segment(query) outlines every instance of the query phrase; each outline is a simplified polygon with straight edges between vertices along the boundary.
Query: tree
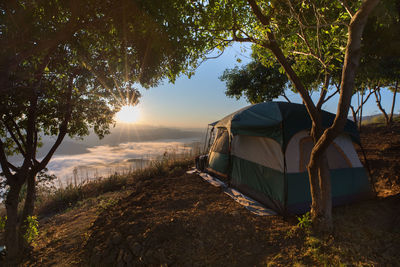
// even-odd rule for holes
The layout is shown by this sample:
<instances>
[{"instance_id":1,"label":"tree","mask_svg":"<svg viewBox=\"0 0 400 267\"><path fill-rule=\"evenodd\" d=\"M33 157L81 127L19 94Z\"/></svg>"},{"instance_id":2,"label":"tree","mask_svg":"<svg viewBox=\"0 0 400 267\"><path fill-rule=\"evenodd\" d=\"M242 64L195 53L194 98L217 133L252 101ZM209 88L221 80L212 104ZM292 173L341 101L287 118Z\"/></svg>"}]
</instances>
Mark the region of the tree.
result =
<instances>
[{"instance_id":1,"label":"tree","mask_svg":"<svg viewBox=\"0 0 400 267\"><path fill-rule=\"evenodd\" d=\"M354 86L355 74L359 63L362 33L369 15L380 0L350 1L270 1L264 2L253 0L245 1L212 1L208 2L196 1L195 5L202 16L199 23L204 31L216 37L216 44L212 44L220 48L233 42L251 42L256 46L269 51L281 65L294 87L301 96L312 121L311 135L314 141L314 145L308 166L308 170L312 200L311 211L313 224L317 230L328 230L332 228L331 196L330 175L325 151L331 143L343 130L346 121ZM340 94L336 117L331 127L323 129L321 119L321 108L325 98L330 80L334 71L340 71ZM312 100L310 94L301 78L298 74L301 66L307 66L307 64L320 64L320 75L324 76L324 81L319 100L315 105ZM334 68L341 66L339 70Z\"/></svg>"},{"instance_id":2,"label":"tree","mask_svg":"<svg viewBox=\"0 0 400 267\"><path fill-rule=\"evenodd\" d=\"M363 37L364 42L362 48L362 55L360 65L360 70L356 78L357 87L362 97L359 107L356 109L360 111L359 125L361 126L362 107L370 95L374 95L378 107L384 116L387 125L390 129L393 120L393 116L400 72L400 53L398 48L400 45L400 11L399 13L400 3L393 1L386 1L379 5L376 12L380 15L371 18L368 22ZM385 89L389 90L393 92L393 97L389 115L383 107L381 101L381 91ZM368 88L369 92L364 100L363 97Z\"/></svg>"},{"instance_id":3,"label":"tree","mask_svg":"<svg viewBox=\"0 0 400 267\"><path fill-rule=\"evenodd\" d=\"M259 62L253 61L241 68L236 67L233 69L226 69L220 79L221 81L225 81L227 87L225 94L229 97L235 97L239 100L244 95L251 104L269 101L280 96L286 97L289 103L290 101L285 94L286 83L288 82L287 77L279 71L279 65L275 64L271 67L266 67Z\"/></svg>"},{"instance_id":4,"label":"tree","mask_svg":"<svg viewBox=\"0 0 400 267\"><path fill-rule=\"evenodd\" d=\"M196 23L190 14L194 9L185 1L100 1L96 0L82 1L55 1L30 1L26 2L8 1L0 3L0 95L0 164L7 187L6 200L7 220L5 229L6 233L5 240L9 259L15 259L23 247L24 221L34 210L36 175L44 170L56 150L67 134L72 137L88 135L90 127L101 137L108 133L114 115L122 105L136 103L140 95L134 85L139 84L147 88L156 85L164 76L173 82L179 73L190 73L190 68L196 65L199 55L204 53L204 38L193 30ZM55 142L44 158L38 159L36 155L42 135L56 136ZM19 196L24 183L28 185L22 216L18 216ZM23 162L19 165L12 164L8 157L14 154L23 155Z\"/></svg>"}]
</instances>

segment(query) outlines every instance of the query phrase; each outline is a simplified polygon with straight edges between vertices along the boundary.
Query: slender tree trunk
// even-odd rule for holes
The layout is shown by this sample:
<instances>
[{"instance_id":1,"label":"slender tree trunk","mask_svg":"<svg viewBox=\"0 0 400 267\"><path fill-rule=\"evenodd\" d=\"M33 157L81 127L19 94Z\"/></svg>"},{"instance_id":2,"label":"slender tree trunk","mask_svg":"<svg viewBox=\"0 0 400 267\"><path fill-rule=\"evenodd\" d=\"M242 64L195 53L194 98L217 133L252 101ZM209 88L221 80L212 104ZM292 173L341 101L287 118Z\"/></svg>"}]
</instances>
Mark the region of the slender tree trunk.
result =
<instances>
[{"instance_id":1,"label":"slender tree trunk","mask_svg":"<svg viewBox=\"0 0 400 267\"><path fill-rule=\"evenodd\" d=\"M7 219L5 227L5 240L7 251L7 257L8 261L16 261L20 251L20 247L18 231L18 213L19 195L21 190L22 184L17 182L12 184L6 198L6 203Z\"/></svg>"},{"instance_id":2,"label":"slender tree trunk","mask_svg":"<svg viewBox=\"0 0 400 267\"><path fill-rule=\"evenodd\" d=\"M389 120L389 125L390 123L389 128L392 125L393 121L394 108L395 106L396 96L398 88L398 80L396 80L395 88L394 88L392 104L391 109Z\"/></svg>"},{"instance_id":3,"label":"slender tree trunk","mask_svg":"<svg viewBox=\"0 0 400 267\"><path fill-rule=\"evenodd\" d=\"M352 114L353 119L355 124L358 125L358 120L356 112L353 106L350 106L350 107Z\"/></svg>"},{"instance_id":4,"label":"slender tree trunk","mask_svg":"<svg viewBox=\"0 0 400 267\"><path fill-rule=\"evenodd\" d=\"M364 90L366 89L363 89L361 96L361 104L359 116L359 127L358 125L359 130L361 130L362 124L362 116L363 112L364 98Z\"/></svg>"},{"instance_id":5,"label":"slender tree trunk","mask_svg":"<svg viewBox=\"0 0 400 267\"><path fill-rule=\"evenodd\" d=\"M389 117L385 110L382 106L381 103L381 98L380 89L378 89L374 91L377 106L384 116L387 128L388 126L389 128Z\"/></svg>"}]
</instances>

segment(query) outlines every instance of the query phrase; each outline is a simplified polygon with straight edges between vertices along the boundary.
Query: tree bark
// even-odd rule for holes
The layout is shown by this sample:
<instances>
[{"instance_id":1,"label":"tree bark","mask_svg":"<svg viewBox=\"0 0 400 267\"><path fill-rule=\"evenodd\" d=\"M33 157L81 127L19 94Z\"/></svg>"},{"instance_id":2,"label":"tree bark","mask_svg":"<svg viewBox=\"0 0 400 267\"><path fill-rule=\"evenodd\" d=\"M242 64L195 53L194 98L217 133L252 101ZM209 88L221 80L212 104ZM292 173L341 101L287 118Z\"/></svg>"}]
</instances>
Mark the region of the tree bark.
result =
<instances>
[{"instance_id":1,"label":"tree bark","mask_svg":"<svg viewBox=\"0 0 400 267\"><path fill-rule=\"evenodd\" d=\"M21 189L23 183L17 182L10 184L10 189L7 195L5 204L7 213L7 219L5 227L5 242L7 250L7 260L12 262L18 259L20 251L20 245L18 231L18 212L19 196Z\"/></svg>"},{"instance_id":2,"label":"tree bark","mask_svg":"<svg viewBox=\"0 0 400 267\"><path fill-rule=\"evenodd\" d=\"M27 230L27 227L26 222L27 218L33 214L36 195L36 173L29 173L29 175L27 179L27 191L24 206L20 224L19 239L20 237L20 245L21 247L25 245L25 241L23 237Z\"/></svg>"},{"instance_id":3,"label":"tree bark","mask_svg":"<svg viewBox=\"0 0 400 267\"><path fill-rule=\"evenodd\" d=\"M392 125L393 121L394 110L396 98L396 96L398 88L398 80L396 80L395 88L394 88L392 104L391 109L389 120L390 127Z\"/></svg>"}]
</instances>

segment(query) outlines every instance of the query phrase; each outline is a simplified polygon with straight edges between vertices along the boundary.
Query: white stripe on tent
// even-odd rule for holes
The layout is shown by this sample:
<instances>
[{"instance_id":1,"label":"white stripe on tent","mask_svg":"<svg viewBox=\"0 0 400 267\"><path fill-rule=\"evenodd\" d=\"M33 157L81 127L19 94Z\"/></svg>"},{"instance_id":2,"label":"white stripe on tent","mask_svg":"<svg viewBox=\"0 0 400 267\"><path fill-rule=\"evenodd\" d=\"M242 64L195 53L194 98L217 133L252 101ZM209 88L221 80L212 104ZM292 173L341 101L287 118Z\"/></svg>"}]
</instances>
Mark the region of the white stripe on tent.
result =
<instances>
[{"instance_id":1,"label":"white stripe on tent","mask_svg":"<svg viewBox=\"0 0 400 267\"><path fill-rule=\"evenodd\" d=\"M299 171L300 159L300 152L299 150L300 146L299 144L301 139L302 139L309 136L309 134L305 131L301 131L297 133L290 139L286 149L286 155L285 153L286 159L287 173L298 173Z\"/></svg>"},{"instance_id":2,"label":"white stripe on tent","mask_svg":"<svg viewBox=\"0 0 400 267\"><path fill-rule=\"evenodd\" d=\"M334 141L342 150L345 154L349 160L353 168L354 167L363 167L362 163L361 163L359 158L352 141L350 137L347 135L339 135Z\"/></svg>"},{"instance_id":3,"label":"white stripe on tent","mask_svg":"<svg viewBox=\"0 0 400 267\"><path fill-rule=\"evenodd\" d=\"M301 131L294 135L289 142L286 151L287 173L299 173L300 160L301 154L299 150L300 148L300 141L305 138L310 137L307 131ZM337 145L343 152L349 161L350 161L351 167L363 167L360 161L351 139L348 135L339 135L334 141L335 145ZM328 161L330 157L335 158L329 152L333 152L331 146L328 150ZM331 162L333 167L335 162Z\"/></svg>"},{"instance_id":4,"label":"white stripe on tent","mask_svg":"<svg viewBox=\"0 0 400 267\"><path fill-rule=\"evenodd\" d=\"M233 136L231 154L238 157L258 164L278 171L283 172L284 170L284 162L281 147L276 141L270 138L263 137L240 135Z\"/></svg>"}]
</instances>

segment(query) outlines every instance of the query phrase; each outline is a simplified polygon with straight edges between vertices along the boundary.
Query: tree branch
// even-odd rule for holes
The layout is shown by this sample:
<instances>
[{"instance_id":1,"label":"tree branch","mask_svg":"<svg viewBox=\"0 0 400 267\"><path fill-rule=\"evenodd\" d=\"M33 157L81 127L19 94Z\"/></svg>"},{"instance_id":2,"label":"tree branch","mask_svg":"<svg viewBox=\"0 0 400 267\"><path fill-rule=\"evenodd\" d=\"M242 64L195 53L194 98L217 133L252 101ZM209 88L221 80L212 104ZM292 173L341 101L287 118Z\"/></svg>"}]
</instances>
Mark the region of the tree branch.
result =
<instances>
[{"instance_id":1,"label":"tree branch","mask_svg":"<svg viewBox=\"0 0 400 267\"><path fill-rule=\"evenodd\" d=\"M10 177L14 177L13 176L9 169L9 163L6 156L4 148L4 144L0 138L0 163L2 170L5 175L7 179L7 181Z\"/></svg>"},{"instance_id":2,"label":"tree branch","mask_svg":"<svg viewBox=\"0 0 400 267\"><path fill-rule=\"evenodd\" d=\"M308 92L299 78L291 66L281 49L276 42L274 34L270 30L266 32L267 36L267 41L264 45L264 47L269 48L276 57L278 61L282 66L285 70L289 78L292 82L297 90L300 94L313 121L319 121L319 116L316 108ZM254 0L248 0L253 12L259 20L265 27L269 27L269 19L263 15L259 7Z\"/></svg>"},{"instance_id":3,"label":"tree branch","mask_svg":"<svg viewBox=\"0 0 400 267\"><path fill-rule=\"evenodd\" d=\"M12 117L8 114L6 114L8 120L12 122L14 128L21 142L23 147L27 147L26 146L25 138L22 135L19 127Z\"/></svg>"},{"instance_id":4,"label":"tree branch","mask_svg":"<svg viewBox=\"0 0 400 267\"><path fill-rule=\"evenodd\" d=\"M352 19L354 15L353 13L348 6L346 0L339 0L339 1L341 4L345 9L348 14L349 14Z\"/></svg>"},{"instance_id":5,"label":"tree branch","mask_svg":"<svg viewBox=\"0 0 400 267\"><path fill-rule=\"evenodd\" d=\"M324 103L325 103L340 91L338 88L337 90L327 97L324 101Z\"/></svg>"},{"instance_id":6,"label":"tree branch","mask_svg":"<svg viewBox=\"0 0 400 267\"><path fill-rule=\"evenodd\" d=\"M35 171L38 172L44 169L63 140L68 130L68 124L72 114L72 93L73 87L72 83L73 81L73 77L71 77L70 80L69 90L67 91L66 104L66 111L64 115L64 119L60 125L59 129L59 133L55 142L47 154L43 159L41 162L37 162L37 164L35 164Z\"/></svg>"},{"instance_id":7,"label":"tree branch","mask_svg":"<svg viewBox=\"0 0 400 267\"><path fill-rule=\"evenodd\" d=\"M328 90L330 79L330 75L326 73L325 75L323 87L322 86L320 97L318 102L316 106L317 110L321 111L322 106L325 102L324 100Z\"/></svg>"},{"instance_id":8,"label":"tree branch","mask_svg":"<svg viewBox=\"0 0 400 267\"><path fill-rule=\"evenodd\" d=\"M347 121L348 112L350 107L352 93L354 88L355 74L360 61L361 51L361 40L363 31L369 15L378 3L380 0L365 0L357 12L352 18L349 27L349 31L343 68L340 89L340 95L337 112L335 119L332 126L326 130L316 144L318 150L314 152L315 156L322 155L332 141L343 129Z\"/></svg>"},{"instance_id":9,"label":"tree branch","mask_svg":"<svg viewBox=\"0 0 400 267\"><path fill-rule=\"evenodd\" d=\"M5 120L1 120L6 128L11 137L16 145L17 145L18 149L23 156L25 157L26 154L22 146L15 135L11 127L7 124Z\"/></svg>"},{"instance_id":10,"label":"tree branch","mask_svg":"<svg viewBox=\"0 0 400 267\"><path fill-rule=\"evenodd\" d=\"M261 10L259 6L257 4L255 0L248 0L248 2L252 9L254 13L261 23L265 26L269 26L271 18L264 15Z\"/></svg>"}]
</instances>

